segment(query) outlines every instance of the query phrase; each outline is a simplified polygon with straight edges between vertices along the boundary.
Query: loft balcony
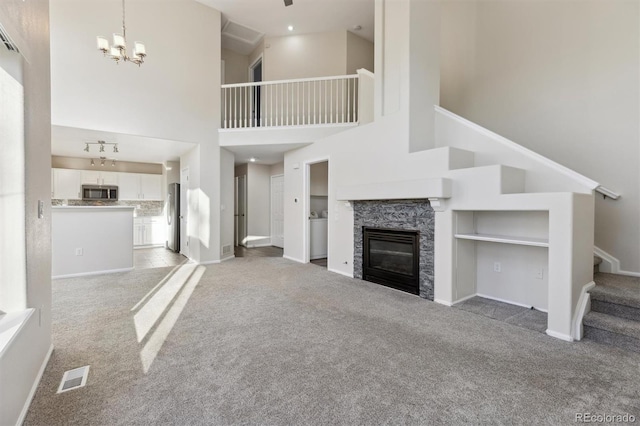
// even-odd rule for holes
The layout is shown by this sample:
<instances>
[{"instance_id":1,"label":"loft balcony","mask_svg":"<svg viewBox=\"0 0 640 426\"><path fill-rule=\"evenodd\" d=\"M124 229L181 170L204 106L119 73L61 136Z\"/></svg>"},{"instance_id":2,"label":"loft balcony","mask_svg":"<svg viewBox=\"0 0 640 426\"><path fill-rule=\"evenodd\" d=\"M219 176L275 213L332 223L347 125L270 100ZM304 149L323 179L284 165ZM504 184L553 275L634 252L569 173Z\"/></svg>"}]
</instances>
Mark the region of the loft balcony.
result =
<instances>
[{"instance_id":1,"label":"loft balcony","mask_svg":"<svg viewBox=\"0 0 640 426\"><path fill-rule=\"evenodd\" d=\"M350 75L222 85L220 146L310 143L327 136L372 121L373 115L373 95L374 77L372 73L362 69L356 74Z\"/></svg>"}]
</instances>

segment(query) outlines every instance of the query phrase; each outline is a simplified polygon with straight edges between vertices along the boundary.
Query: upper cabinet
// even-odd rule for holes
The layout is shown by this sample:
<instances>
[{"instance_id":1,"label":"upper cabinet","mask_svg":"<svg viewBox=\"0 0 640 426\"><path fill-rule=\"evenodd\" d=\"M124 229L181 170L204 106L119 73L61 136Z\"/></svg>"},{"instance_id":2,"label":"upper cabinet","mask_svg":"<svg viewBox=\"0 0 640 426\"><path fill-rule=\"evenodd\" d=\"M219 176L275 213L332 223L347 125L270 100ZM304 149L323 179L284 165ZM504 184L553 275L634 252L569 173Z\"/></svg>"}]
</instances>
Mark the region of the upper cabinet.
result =
<instances>
[{"instance_id":1,"label":"upper cabinet","mask_svg":"<svg viewBox=\"0 0 640 426\"><path fill-rule=\"evenodd\" d=\"M81 170L81 184L104 185L118 185L118 173L112 172L107 172L95 170Z\"/></svg>"},{"instance_id":2,"label":"upper cabinet","mask_svg":"<svg viewBox=\"0 0 640 426\"><path fill-rule=\"evenodd\" d=\"M119 173L118 179L119 185L119 200L163 200L162 181L162 175L152 174Z\"/></svg>"},{"instance_id":3,"label":"upper cabinet","mask_svg":"<svg viewBox=\"0 0 640 426\"><path fill-rule=\"evenodd\" d=\"M57 199L78 200L82 199L81 190L81 185L111 185L118 186L118 196L119 200L163 200L164 192L162 182L162 175L156 174L126 173L91 170L57 169L55 167L52 171L52 198Z\"/></svg>"},{"instance_id":4,"label":"upper cabinet","mask_svg":"<svg viewBox=\"0 0 640 426\"><path fill-rule=\"evenodd\" d=\"M52 198L57 199L63 199L76 200L81 199L81 170L63 169L53 169L53 183Z\"/></svg>"}]
</instances>

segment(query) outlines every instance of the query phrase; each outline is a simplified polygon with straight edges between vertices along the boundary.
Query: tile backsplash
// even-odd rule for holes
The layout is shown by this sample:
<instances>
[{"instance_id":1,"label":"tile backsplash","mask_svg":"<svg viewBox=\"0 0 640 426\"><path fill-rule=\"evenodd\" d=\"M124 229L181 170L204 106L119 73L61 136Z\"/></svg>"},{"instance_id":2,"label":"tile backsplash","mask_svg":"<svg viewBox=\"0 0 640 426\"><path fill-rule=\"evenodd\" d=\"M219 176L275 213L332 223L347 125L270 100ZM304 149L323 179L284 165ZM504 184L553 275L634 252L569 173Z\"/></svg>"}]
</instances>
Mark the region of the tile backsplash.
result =
<instances>
[{"instance_id":1,"label":"tile backsplash","mask_svg":"<svg viewBox=\"0 0 640 426\"><path fill-rule=\"evenodd\" d=\"M130 201L121 201L95 200L91 201L83 200L73 200L51 199L52 206L61 206L65 205L74 206L130 206L135 207L134 215L138 217L149 216L164 216L164 201L138 201L134 200Z\"/></svg>"}]
</instances>

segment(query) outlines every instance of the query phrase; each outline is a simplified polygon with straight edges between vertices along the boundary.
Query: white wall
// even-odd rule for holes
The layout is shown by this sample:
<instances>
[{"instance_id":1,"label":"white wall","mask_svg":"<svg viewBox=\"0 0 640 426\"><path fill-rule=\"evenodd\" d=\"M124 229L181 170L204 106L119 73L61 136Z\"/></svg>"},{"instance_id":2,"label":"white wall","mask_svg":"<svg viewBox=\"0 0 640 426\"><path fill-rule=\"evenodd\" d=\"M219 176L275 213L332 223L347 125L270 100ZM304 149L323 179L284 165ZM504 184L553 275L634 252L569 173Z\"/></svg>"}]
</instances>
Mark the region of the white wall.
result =
<instances>
[{"instance_id":1,"label":"white wall","mask_svg":"<svg viewBox=\"0 0 640 426\"><path fill-rule=\"evenodd\" d=\"M280 162L282 163L278 163L271 166L270 170L270 174L271 176L280 175L284 174L284 162Z\"/></svg>"},{"instance_id":2,"label":"white wall","mask_svg":"<svg viewBox=\"0 0 640 426\"><path fill-rule=\"evenodd\" d=\"M355 74L357 70L363 68L371 72L374 72L374 47L373 43L349 31L346 33L347 37L347 57L346 74Z\"/></svg>"},{"instance_id":3,"label":"white wall","mask_svg":"<svg viewBox=\"0 0 640 426\"><path fill-rule=\"evenodd\" d=\"M26 287L26 306L36 310L19 334L15 338L0 360L0 415L0 419L9 424L14 424L21 420L20 416L30 399L30 392L35 390L40 369L47 357L51 344L51 284L50 205L45 202L44 217L37 218L37 200L47 201L50 197L51 179L50 170L51 110L51 97L49 34L49 2L39 1L3 0L0 4L0 22L11 38L15 41L26 60L23 65L25 129L24 133L25 207Z\"/></svg>"},{"instance_id":4,"label":"white wall","mask_svg":"<svg viewBox=\"0 0 640 426\"><path fill-rule=\"evenodd\" d=\"M133 268L133 207L104 208L98 207L54 207L52 211L52 277L61 277L95 273L105 273L109 271L121 271ZM82 250L82 256L76 254L77 248Z\"/></svg>"},{"instance_id":5,"label":"white wall","mask_svg":"<svg viewBox=\"0 0 640 426\"><path fill-rule=\"evenodd\" d=\"M607 2L582 0L569 2L447 2L444 8L442 58L442 106L597 181L623 196L615 202L597 197L595 245L619 259L623 270L640 273L640 228L636 226L640 218L640 133L638 122L640 111L640 50L638 46L640 27L640 4L635 2L613 0Z\"/></svg>"},{"instance_id":6,"label":"white wall","mask_svg":"<svg viewBox=\"0 0 640 426\"><path fill-rule=\"evenodd\" d=\"M170 161L165 163L166 180L166 184L176 183L180 183L180 161Z\"/></svg>"},{"instance_id":7,"label":"white wall","mask_svg":"<svg viewBox=\"0 0 640 426\"><path fill-rule=\"evenodd\" d=\"M294 35L279 37L265 37L265 42L263 69L263 80L275 80L344 75L347 68L347 48L345 31L333 31L335 32Z\"/></svg>"},{"instance_id":8,"label":"white wall","mask_svg":"<svg viewBox=\"0 0 640 426\"><path fill-rule=\"evenodd\" d=\"M126 3L128 41L140 40L145 43L148 55L142 67L127 63L116 64L102 56L95 46L96 35L108 36L121 30L121 3L108 0L85 1L81 0L67 0L51 2L52 88L52 122L57 125L90 129L200 143L209 140L217 131L217 124L212 115L219 116L219 89L216 76L220 75L219 12L192 0L161 0L157 1L131 0Z\"/></svg>"},{"instance_id":9,"label":"white wall","mask_svg":"<svg viewBox=\"0 0 640 426\"><path fill-rule=\"evenodd\" d=\"M225 62L225 80L222 84L227 84L244 83L248 81L248 75L249 59L248 55L243 55L231 50L225 49L221 49L221 57Z\"/></svg>"},{"instance_id":10,"label":"white wall","mask_svg":"<svg viewBox=\"0 0 640 426\"><path fill-rule=\"evenodd\" d=\"M328 162L323 162L317 163L310 165L310 195L315 196L328 196Z\"/></svg>"}]
</instances>

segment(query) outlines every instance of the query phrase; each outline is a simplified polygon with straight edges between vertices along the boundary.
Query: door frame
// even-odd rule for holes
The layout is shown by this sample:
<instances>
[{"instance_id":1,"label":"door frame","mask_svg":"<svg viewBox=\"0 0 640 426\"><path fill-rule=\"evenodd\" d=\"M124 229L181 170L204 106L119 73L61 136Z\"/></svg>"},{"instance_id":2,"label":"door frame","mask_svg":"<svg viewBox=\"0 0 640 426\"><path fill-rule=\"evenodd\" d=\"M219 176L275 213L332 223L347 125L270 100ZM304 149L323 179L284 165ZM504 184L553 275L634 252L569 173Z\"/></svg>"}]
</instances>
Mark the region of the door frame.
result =
<instances>
[{"instance_id":1,"label":"door frame","mask_svg":"<svg viewBox=\"0 0 640 426\"><path fill-rule=\"evenodd\" d=\"M189 221L189 185L190 171L189 167L183 167L180 171L180 188L181 194L179 218L180 228L180 248L179 253L190 259L190 241L188 225ZM183 203L182 194L184 190L184 200L187 203ZM186 183L183 179L185 173L187 178ZM183 220L184 222L184 234L183 231Z\"/></svg>"},{"instance_id":2,"label":"door frame","mask_svg":"<svg viewBox=\"0 0 640 426\"><path fill-rule=\"evenodd\" d=\"M248 232L247 226L248 222L248 214L247 210L248 200L248 196L247 191L248 187L247 182L247 175L234 176L234 243L237 242L237 246L241 246L246 247L246 242L241 241L239 234L239 228L240 216L236 214L238 213L239 195L240 178L244 178L243 181L244 189L243 187L244 200L243 198L244 206L244 215L243 222L245 234L245 240Z\"/></svg>"},{"instance_id":3,"label":"door frame","mask_svg":"<svg viewBox=\"0 0 640 426\"><path fill-rule=\"evenodd\" d=\"M264 68L263 53L260 53L260 54L254 61L249 64L248 69L248 81L250 82L254 82L253 72L254 68L259 64L257 63L261 63L262 65L263 72L264 72Z\"/></svg>"},{"instance_id":4,"label":"door frame","mask_svg":"<svg viewBox=\"0 0 640 426\"><path fill-rule=\"evenodd\" d=\"M303 257L304 263L310 263L310 219L310 179L311 175L310 170L311 165L324 162L328 163L327 167L328 171L327 181L328 189L328 203L330 203L333 198L333 194L331 182L330 156L326 156L303 162L304 167L303 190L303 225ZM330 241L331 229L331 220L327 219L327 263L329 262L331 251ZM329 204L328 207L329 212L331 211L331 207ZM332 216L330 212L329 216Z\"/></svg>"},{"instance_id":5,"label":"door frame","mask_svg":"<svg viewBox=\"0 0 640 426\"><path fill-rule=\"evenodd\" d=\"M273 245L273 226L272 228L273 220L273 202L272 204L273 196L273 179L281 177L283 178L283 202L284 200L284 174L279 174L277 175L271 175L270 178L270 231L270 235L271 245ZM283 248L284 250L284 234L283 237ZM284 213L284 201L283 203L283 215ZM284 223L284 218L283 221Z\"/></svg>"}]
</instances>

